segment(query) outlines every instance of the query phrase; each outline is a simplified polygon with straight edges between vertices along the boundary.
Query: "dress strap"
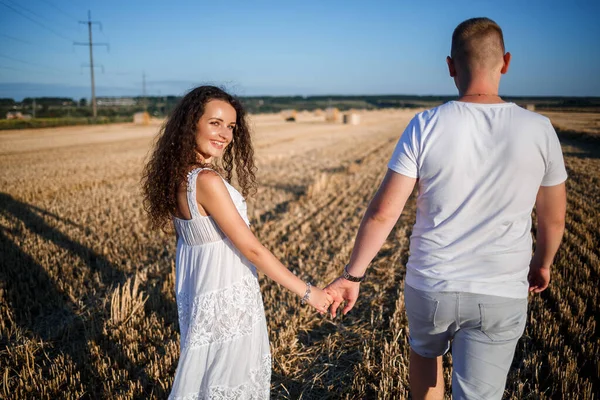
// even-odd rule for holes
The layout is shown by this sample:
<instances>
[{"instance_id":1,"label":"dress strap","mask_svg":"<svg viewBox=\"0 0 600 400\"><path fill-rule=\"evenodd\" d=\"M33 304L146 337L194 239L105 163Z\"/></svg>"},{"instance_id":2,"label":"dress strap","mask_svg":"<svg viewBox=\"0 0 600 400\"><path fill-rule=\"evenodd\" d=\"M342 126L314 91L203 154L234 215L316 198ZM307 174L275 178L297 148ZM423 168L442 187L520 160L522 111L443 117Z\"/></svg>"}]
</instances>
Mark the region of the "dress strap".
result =
<instances>
[{"instance_id":1,"label":"dress strap","mask_svg":"<svg viewBox=\"0 0 600 400\"><path fill-rule=\"evenodd\" d=\"M221 176L218 172L210 168L201 168L196 168L188 172L187 177L187 198L189 210L192 217L192 219L197 218L204 217L200 214L197 203L196 188L196 183L198 174L203 170L209 170L214 172Z\"/></svg>"}]
</instances>

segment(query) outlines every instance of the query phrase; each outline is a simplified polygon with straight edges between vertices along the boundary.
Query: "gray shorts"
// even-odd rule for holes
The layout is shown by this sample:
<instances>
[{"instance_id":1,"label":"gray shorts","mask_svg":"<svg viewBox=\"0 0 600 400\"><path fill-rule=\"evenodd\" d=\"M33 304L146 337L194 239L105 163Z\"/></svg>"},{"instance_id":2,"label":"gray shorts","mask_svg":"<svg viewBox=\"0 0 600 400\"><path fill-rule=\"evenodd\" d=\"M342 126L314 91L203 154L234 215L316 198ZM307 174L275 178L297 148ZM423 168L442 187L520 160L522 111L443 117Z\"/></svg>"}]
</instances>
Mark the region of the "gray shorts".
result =
<instances>
[{"instance_id":1,"label":"gray shorts","mask_svg":"<svg viewBox=\"0 0 600 400\"><path fill-rule=\"evenodd\" d=\"M527 299L518 299L459 292L431 292L421 291L405 285L405 302L409 325L409 341L412 350L425 358L435 358L444 354L449 350L452 342L452 360L453 364L452 385L453 399L501 399L504 391L507 375L513 359L516 345L524 330L527 317Z\"/></svg>"}]
</instances>

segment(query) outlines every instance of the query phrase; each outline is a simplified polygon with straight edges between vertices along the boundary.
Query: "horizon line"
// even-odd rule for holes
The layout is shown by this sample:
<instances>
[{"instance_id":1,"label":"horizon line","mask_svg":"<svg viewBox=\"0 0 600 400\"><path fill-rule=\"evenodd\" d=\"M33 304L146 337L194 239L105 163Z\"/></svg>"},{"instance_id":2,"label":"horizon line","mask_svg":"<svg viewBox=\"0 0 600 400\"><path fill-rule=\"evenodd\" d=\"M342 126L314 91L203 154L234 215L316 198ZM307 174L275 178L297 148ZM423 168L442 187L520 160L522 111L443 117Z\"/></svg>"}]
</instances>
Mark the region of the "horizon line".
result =
<instances>
[{"instance_id":1,"label":"horizon line","mask_svg":"<svg viewBox=\"0 0 600 400\"><path fill-rule=\"evenodd\" d=\"M299 94L279 95L268 94L250 95L234 95L235 97L244 98L262 98L266 97L277 98L313 98L318 97L323 98L332 97L330 98L341 97L377 97L394 96L417 97L423 98L432 97L458 97L458 94L416 94L394 93L368 94L311 94L303 95ZM575 98L600 99L600 95L517 95L499 94L500 97L513 98L543 99L558 98ZM150 95L125 95L103 96L96 96L96 99L102 98L103 99L109 98L113 99L126 98L138 99L149 98L178 97L184 97L187 93L178 95L172 94ZM24 96L22 101L25 99L46 99L50 98L75 100L77 98L70 96L65 96L58 95L54 96ZM14 97L0 97L0 100L12 100L18 102ZM84 98L90 99L88 96Z\"/></svg>"}]
</instances>

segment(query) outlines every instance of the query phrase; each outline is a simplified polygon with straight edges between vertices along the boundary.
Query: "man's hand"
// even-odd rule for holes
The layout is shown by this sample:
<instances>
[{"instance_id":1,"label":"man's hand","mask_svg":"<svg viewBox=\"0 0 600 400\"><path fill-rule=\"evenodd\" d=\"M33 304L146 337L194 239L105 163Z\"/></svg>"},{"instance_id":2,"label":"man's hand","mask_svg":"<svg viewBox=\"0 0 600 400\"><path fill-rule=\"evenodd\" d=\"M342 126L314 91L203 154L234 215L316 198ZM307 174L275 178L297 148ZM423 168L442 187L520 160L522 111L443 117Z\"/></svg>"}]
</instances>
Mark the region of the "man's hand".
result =
<instances>
[{"instance_id":1,"label":"man's hand","mask_svg":"<svg viewBox=\"0 0 600 400\"><path fill-rule=\"evenodd\" d=\"M359 295L360 283L356 282L352 282L342 277L339 277L323 289L334 299L329 309L331 314L335 319L337 310L340 305L345 300L346 304L342 312L345 316L354 306Z\"/></svg>"},{"instance_id":2,"label":"man's hand","mask_svg":"<svg viewBox=\"0 0 600 400\"><path fill-rule=\"evenodd\" d=\"M550 280L550 268L541 267L536 265L533 262L530 266L530 270L528 275L529 289L530 292L539 293L546 289L548 287Z\"/></svg>"},{"instance_id":3,"label":"man's hand","mask_svg":"<svg viewBox=\"0 0 600 400\"><path fill-rule=\"evenodd\" d=\"M550 281L550 270L555 255L559 247L564 231L565 226L566 204L566 193L565 182L554 186L544 186L540 187L536 199L536 208L538 225L536 235L536 247L531 261L528 277L530 292L539 293L546 289Z\"/></svg>"}]
</instances>

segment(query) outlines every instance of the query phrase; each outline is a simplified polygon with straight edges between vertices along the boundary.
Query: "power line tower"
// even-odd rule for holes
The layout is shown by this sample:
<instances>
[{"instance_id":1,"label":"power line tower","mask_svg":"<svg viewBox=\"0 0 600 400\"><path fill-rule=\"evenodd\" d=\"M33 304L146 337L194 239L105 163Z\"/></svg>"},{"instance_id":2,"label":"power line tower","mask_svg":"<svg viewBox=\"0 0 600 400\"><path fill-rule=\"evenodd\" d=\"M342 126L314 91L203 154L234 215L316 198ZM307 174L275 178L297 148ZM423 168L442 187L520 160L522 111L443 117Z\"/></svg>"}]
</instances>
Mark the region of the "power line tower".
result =
<instances>
[{"instance_id":1,"label":"power line tower","mask_svg":"<svg viewBox=\"0 0 600 400\"><path fill-rule=\"evenodd\" d=\"M143 86L142 91L144 111L147 111L147 106L148 106L147 102L146 87L146 75L144 70L143 75Z\"/></svg>"},{"instance_id":2,"label":"power line tower","mask_svg":"<svg viewBox=\"0 0 600 400\"><path fill-rule=\"evenodd\" d=\"M74 46L75 45L89 46L90 63L91 81L92 103L93 118L95 119L97 116L97 109L95 91L94 66L93 59L93 46L104 46L109 47L108 43L93 43L92 38L92 24L97 24L100 26L100 30L102 30L102 26L100 22L95 21L91 21L91 13L88 9L88 21L79 21L80 24L88 24L89 41L88 43L74 42Z\"/></svg>"}]
</instances>

